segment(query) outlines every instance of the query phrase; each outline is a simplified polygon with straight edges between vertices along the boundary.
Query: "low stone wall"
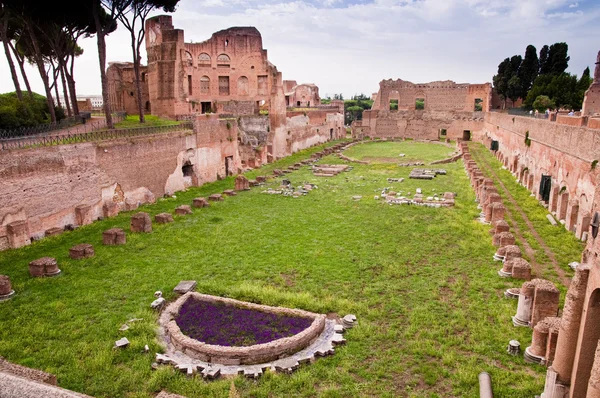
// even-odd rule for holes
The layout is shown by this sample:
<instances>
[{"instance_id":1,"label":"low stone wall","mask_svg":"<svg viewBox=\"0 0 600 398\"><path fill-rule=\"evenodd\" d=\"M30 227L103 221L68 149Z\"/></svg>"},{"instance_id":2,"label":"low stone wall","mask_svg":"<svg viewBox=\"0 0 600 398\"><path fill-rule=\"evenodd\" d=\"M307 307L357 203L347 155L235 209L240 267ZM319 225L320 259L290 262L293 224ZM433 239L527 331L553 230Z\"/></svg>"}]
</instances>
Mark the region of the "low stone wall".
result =
<instances>
[{"instance_id":1,"label":"low stone wall","mask_svg":"<svg viewBox=\"0 0 600 398\"><path fill-rule=\"evenodd\" d=\"M326 315L312 313L302 310L268 306L202 294L194 292L185 294L166 308L160 318L160 325L164 329L165 335L173 346L187 355L193 358L208 362L227 365L263 363L274 360L286 355L290 355L306 347L319 336L325 326ZM191 338L183 334L175 321L181 307L188 299L216 302L254 310L291 316L311 318L315 319L309 327L296 335L272 341L268 343L242 347L232 347L207 344Z\"/></svg>"}]
</instances>

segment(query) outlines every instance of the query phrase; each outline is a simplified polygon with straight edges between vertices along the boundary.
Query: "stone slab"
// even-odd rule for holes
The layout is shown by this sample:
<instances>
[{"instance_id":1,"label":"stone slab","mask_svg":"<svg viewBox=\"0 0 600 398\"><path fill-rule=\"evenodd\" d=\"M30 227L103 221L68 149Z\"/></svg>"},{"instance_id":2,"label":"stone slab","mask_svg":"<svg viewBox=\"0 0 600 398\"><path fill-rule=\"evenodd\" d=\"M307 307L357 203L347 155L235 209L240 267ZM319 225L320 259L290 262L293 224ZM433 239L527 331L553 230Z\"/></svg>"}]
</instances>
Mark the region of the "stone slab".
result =
<instances>
[{"instance_id":1,"label":"stone slab","mask_svg":"<svg viewBox=\"0 0 600 398\"><path fill-rule=\"evenodd\" d=\"M194 280L182 280L184 281L180 281L173 291L176 293L180 294L184 294L191 291L195 289L197 282Z\"/></svg>"}]
</instances>

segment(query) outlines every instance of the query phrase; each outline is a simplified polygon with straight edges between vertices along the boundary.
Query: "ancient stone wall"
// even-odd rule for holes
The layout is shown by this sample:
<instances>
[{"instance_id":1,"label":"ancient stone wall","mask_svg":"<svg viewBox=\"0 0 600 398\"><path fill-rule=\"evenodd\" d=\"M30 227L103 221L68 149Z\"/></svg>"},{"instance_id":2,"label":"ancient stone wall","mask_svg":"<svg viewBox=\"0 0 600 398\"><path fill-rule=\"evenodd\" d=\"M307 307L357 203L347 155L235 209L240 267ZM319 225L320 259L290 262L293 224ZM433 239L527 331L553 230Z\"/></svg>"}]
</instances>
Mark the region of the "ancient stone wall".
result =
<instances>
[{"instance_id":1,"label":"ancient stone wall","mask_svg":"<svg viewBox=\"0 0 600 398\"><path fill-rule=\"evenodd\" d=\"M133 63L127 62L125 63L110 63L106 72L108 81L109 95L109 100L113 111L124 111L130 114L135 114L139 113L138 107ZM142 92L142 105L145 113L150 113L151 109L148 92L147 73L147 67L142 65L140 69L140 73Z\"/></svg>"},{"instance_id":2,"label":"ancient stone wall","mask_svg":"<svg viewBox=\"0 0 600 398\"><path fill-rule=\"evenodd\" d=\"M589 224L592 201L598 178L598 169L592 166L593 161L600 158L600 130L566 125L542 119L514 116L503 113L491 112L485 115L484 127L477 139L481 140L489 147L492 140L498 141L498 155L509 170L540 199L540 186L543 176L551 176L550 195L548 201L549 209L559 220L563 220L566 228L575 233L578 238L583 238Z\"/></svg>"},{"instance_id":3,"label":"ancient stone wall","mask_svg":"<svg viewBox=\"0 0 600 398\"><path fill-rule=\"evenodd\" d=\"M389 79L380 82L380 88L372 108L374 110L390 110L390 101L397 101L397 110L415 110L417 100L424 100L424 111L448 111L453 112L460 111L471 112L475 111L475 100L477 99L482 111L489 111L491 102L492 89L490 83L480 84L458 84L452 81L441 81L417 84L399 79L395 80Z\"/></svg>"},{"instance_id":4,"label":"ancient stone wall","mask_svg":"<svg viewBox=\"0 0 600 398\"><path fill-rule=\"evenodd\" d=\"M340 139L345 137L345 133L343 115L339 113L314 110L307 112L288 112L285 123L274 130L271 149L272 155L276 158L282 158L303 149L332 140Z\"/></svg>"},{"instance_id":5,"label":"ancient stone wall","mask_svg":"<svg viewBox=\"0 0 600 398\"><path fill-rule=\"evenodd\" d=\"M146 20L146 43L148 55L148 69L149 95L153 114L169 117L196 112L203 113L216 110L217 104L229 101L252 102L252 113L260 106L270 107L273 87L277 77L277 68L267 60L267 52L262 45L262 37L255 27L234 27L214 33L210 39L199 43L184 43L184 31L173 28L171 16L158 16ZM241 114L250 114L247 106Z\"/></svg>"},{"instance_id":6,"label":"ancient stone wall","mask_svg":"<svg viewBox=\"0 0 600 398\"><path fill-rule=\"evenodd\" d=\"M587 116L596 115L600 115L600 50L597 57L595 70L593 82L589 89L586 91L582 111L582 115Z\"/></svg>"},{"instance_id":7,"label":"ancient stone wall","mask_svg":"<svg viewBox=\"0 0 600 398\"><path fill-rule=\"evenodd\" d=\"M4 152L0 158L0 177L4 183L0 187L0 250L9 247L11 223L23 220L25 237L42 238L50 228L63 228L67 225L79 225L76 207L82 205L90 206L85 218L91 221L103 216L105 204L116 204L119 210L132 209L142 203L151 202L165 194L171 194L192 185L200 185L241 171L241 164L238 151L237 124L202 115L196 123L196 132L187 131L137 138L9 151ZM27 242L23 239L19 245Z\"/></svg>"},{"instance_id":8,"label":"ancient stone wall","mask_svg":"<svg viewBox=\"0 0 600 398\"><path fill-rule=\"evenodd\" d=\"M285 96L286 102L286 106L291 107L318 107L321 103L318 87L314 84L302 84L298 85L295 81L289 81L285 80L284 85Z\"/></svg>"},{"instance_id":9,"label":"ancient stone wall","mask_svg":"<svg viewBox=\"0 0 600 398\"><path fill-rule=\"evenodd\" d=\"M463 139L465 130L471 133L481 130L483 126L483 112L449 112L414 110L391 111L387 110L364 111L362 121L353 124L353 137L358 138L370 137L387 138L406 138L435 140L449 138L454 140Z\"/></svg>"}]
</instances>

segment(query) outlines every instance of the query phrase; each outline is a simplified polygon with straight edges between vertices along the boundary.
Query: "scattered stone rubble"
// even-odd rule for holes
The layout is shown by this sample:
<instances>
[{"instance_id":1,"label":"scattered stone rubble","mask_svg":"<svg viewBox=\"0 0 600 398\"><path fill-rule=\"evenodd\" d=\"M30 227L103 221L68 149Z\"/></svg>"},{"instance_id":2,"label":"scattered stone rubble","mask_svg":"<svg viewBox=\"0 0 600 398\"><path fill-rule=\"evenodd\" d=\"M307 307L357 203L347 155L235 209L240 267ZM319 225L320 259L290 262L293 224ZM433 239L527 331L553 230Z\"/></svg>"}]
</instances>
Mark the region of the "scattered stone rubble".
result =
<instances>
[{"instance_id":1,"label":"scattered stone rubble","mask_svg":"<svg viewBox=\"0 0 600 398\"><path fill-rule=\"evenodd\" d=\"M446 170L442 169L422 169L414 168L416 169L412 169L409 175L409 178L414 179L421 179L430 180L434 179L437 175L447 175Z\"/></svg>"},{"instance_id":2,"label":"scattered stone rubble","mask_svg":"<svg viewBox=\"0 0 600 398\"><path fill-rule=\"evenodd\" d=\"M405 167L422 166L426 164L423 162L408 162L406 163L401 163L397 165L400 167Z\"/></svg>"},{"instance_id":3,"label":"scattered stone rubble","mask_svg":"<svg viewBox=\"0 0 600 398\"><path fill-rule=\"evenodd\" d=\"M294 186L288 179L284 179L281 186L277 189L269 188L260 192L264 194L275 195L280 195L290 197L298 197L306 195L311 191L318 188L318 186L314 184L310 183L304 183Z\"/></svg>"},{"instance_id":4,"label":"scattered stone rubble","mask_svg":"<svg viewBox=\"0 0 600 398\"><path fill-rule=\"evenodd\" d=\"M351 170L350 166L346 165L335 165L322 164L318 165L314 165L312 170L314 176L321 177L332 177L337 175L342 172Z\"/></svg>"}]
</instances>

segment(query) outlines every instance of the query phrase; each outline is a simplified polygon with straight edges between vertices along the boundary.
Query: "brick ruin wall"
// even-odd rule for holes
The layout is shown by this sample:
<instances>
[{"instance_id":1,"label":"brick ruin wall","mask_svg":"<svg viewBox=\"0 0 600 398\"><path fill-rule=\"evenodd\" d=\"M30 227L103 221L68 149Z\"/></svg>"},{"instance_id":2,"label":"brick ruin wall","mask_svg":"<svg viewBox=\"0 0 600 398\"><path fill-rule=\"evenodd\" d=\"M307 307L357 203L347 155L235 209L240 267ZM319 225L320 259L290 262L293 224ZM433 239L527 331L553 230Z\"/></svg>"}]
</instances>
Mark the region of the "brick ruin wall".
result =
<instances>
[{"instance_id":1,"label":"brick ruin wall","mask_svg":"<svg viewBox=\"0 0 600 398\"><path fill-rule=\"evenodd\" d=\"M399 79L395 80L388 79L380 82L380 88L372 108L374 110L390 110L390 102L393 100L398 102L398 110L416 110L416 99L424 100L424 111L457 112L475 112L475 99L480 100L482 111L488 111L491 105L492 93L491 84L458 84L452 81L439 81L427 83L417 84Z\"/></svg>"},{"instance_id":2,"label":"brick ruin wall","mask_svg":"<svg viewBox=\"0 0 600 398\"><path fill-rule=\"evenodd\" d=\"M226 122L215 119L203 121L201 133L186 131L138 138L18 150L3 152L0 158L0 177L4 183L0 185L0 202L4 204L0 209L0 249L6 249L9 241L7 225L14 221L23 220L27 221L29 237L43 237L45 232L52 228L78 224L75 207L83 204L91 206L89 217L91 221L103 216L103 204L114 201L121 210L147 202L193 185L200 185L225 176L226 158L230 157L231 174L241 171L241 163L239 157L236 125L227 128ZM189 163L193 169L193 175L184 177L182 167Z\"/></svg>"},{"instance_id":3,"label":"brick ruin wall","mask_svg":"<svg viewBox=\"0 0 600 398\"><path fill-rule=\"evenodd\" d=\"M483 112L454 112L411 110L390 111L386 110L372 110L363 112L363 120L353 125L353 137L358 138L370 137L375 138L406 138L436 140L440 138L462 139L464 130L472 132L480 130L483 126ZM446 130L446 135L442 136L442 130Z\"/></svg>"},{"instance_id":4,"label":"brick ruin wall","mask_svg":"<svg viewBox=\"0 0 600 398\"><path fill-rule=\"evenodd\" d=\"M353 123L353 137L358 138L368 137L375 138L407 138L436 140L440 138L462 139L464 131L473 132L483 128L483 114L490 109L492 98L492 91L490 83L480 84L458 84L452 81L442 81L420 84L414 84L406 80L382 80L371 110L363 112L361 121ZM423 100L423 109L417 109L416 100ZM476 111L476 101L481 110ZM393 104L398 109L392 109Z\"/></svg>"},{"instance_id":5,"label":"brick ruin wall","mask_svg":"<svg viewBox=\"0 0 600 398\"><path fill-rule=\"evenodd\" d=\"M273 134L271 150L273 155L276 159L284 157L303 149L329 141L344 138L346 134L344 127L344 118L342 114L336 112L318 111L310 111L308 112L287 112L285 123L280 125L273 130Z\"/></svg>"},{"instance_id":6,"label":"brick ruin wall","mask_svg":"<svg viewBox=\"0 0 600 398\"><path fill-rule=\"evenodd\" d=\"M592 203L599 175L598 168L593 168L592 163L600 157L600 130L563 124L541 119L508 115L504 113L491 112L486 114L483 128L477 133L475 138L481 141L489 148L492 140L499 141L497 155L504 164L518 179L525 186L541 200L540 189L542 175L551 176L551 187L548 205L551 212L555 213L556 218L565 221L565 227L581 239L589 226ZM528 136L530 144L525 143Z\"/></svg>"},{"instance_id":7,"label":"brick ruin wall","mask_svg":"<svg viewBox=\"0 0 600 398\"><path fill-rule=\"evenodd\" d=\"M80 205L90 205L90 210L86 217L90 222L104 216L103 205L114 201L120 210L130 210L140 204L154 201L158 197L232 175L267 163L269 151L275 151L275 158L285 157L295 152L332 139L331 128L335 139L345 136L342 114L316 111L306 116L291 116L275 131L271 130L271 119L266 116L251 116L222 120L216 114L198 115L194 123L194 130L126 139L6 151L0 157L0 204L0 250L9 248L9 224L15 221L27 221L27 237L41 238L50 229L79 224L75 208ZM185 177L183 165L188 170Z\"/></svg>"}]
</instances>

